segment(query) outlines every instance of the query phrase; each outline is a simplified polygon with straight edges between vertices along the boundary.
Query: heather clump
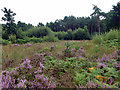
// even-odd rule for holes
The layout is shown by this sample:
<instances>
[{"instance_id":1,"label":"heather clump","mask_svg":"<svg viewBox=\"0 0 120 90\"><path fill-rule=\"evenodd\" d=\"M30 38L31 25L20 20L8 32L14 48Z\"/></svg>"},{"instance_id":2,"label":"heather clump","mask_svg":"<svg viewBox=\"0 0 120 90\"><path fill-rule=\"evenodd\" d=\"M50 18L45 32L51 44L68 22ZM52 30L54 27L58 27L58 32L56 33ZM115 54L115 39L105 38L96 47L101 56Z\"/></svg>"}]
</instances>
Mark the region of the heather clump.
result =
<instances>
[{"instance_id":1,"label":"heather clump","mask_svg":"<svg viewBox=\"0 0 120 90\"><path fill-rule=\"evenodd\" d=\"M21 46L18 44L11 44L10 47Z\"/></svg>"},{"instance_id":2,"label":"heather clump","mask_svg":"<svg viewBox=\"0 0 120 90\"><path fill-rule=\"evenodd\" d=\"M69 42L65 42L66 49L65 47L64 52L64 56L69 57L71 56L71 44L70 46Z\"/></svg>"},{"instance_id":3,"label":"heather clump","mask_svg":"<svg viewBox=\"0 0 120 90\"><path fill-rule=\"evenodd\" d=\"M44 59L45 54L43 53L39 54L35 54L31 56L30 60L32 65L36 67L39 67L39 64L38 63L42 62L42 64L44 60L45 62L45 57Z\"/></svg>"},{"instance_id":4,"label":"heather clump","mask_svg":"<svg viewBox=\"0 0 120 90\"><path fill-rule=\"evenodd\" d=\"M50 48L50 52L51 51L55 50L55 46L51 46Z\"/></svg>"},{"instance_id":5,"label":"heather clump","mask_svg":"<svg viewBox=\"0 0 120 90\"><path fill-rule=\"evenodd\" d=\"M106 67L108 66L103 63L100 63L96 66L101 69L104 67Z\"/></svg>"},{"instance_id":6,"label":"heather clump","mask_svg":"<svg viewBox=\"0 0 120 90\"><path fill-rule=\"evenodd\" d=\"M99 62L99 64L97 66L98 68L103 68L103 67L106 67L109 66L109 67L113 67L116 68L118 70L120 69L120 63L119 63L119 60L120 60L119 58L119 55L120 55L120 50L117 50L112 53L112 54L107 55L105 54L101 58L95 59L96 62ZM106 66L106 65L108 65ZM105 64L106 63L106 64Z\"/></svg>"},{"instance_id":7,"label":"heather clump","mask_svg":"<svg viewBox=\"0 0 120 90\"><path fill-rule=\"evenodd\" d=\"M39 63L39 66L37 70L35 70L33 66L30 64L30 60L26 59L20 66L13 69L9 72L10 71L3 71L1 72L2 78L2 88L53 88L57 86L53 83L47 78L45 76L42 71L44 67L42 63Z\"/></svg>"},{"instance_id":8,"label":"heather clump","mask_svg":"<svg viewBox=\"0 0 120 90\"><path fill-rule=\"evenodd\" d=\"M101 58L95 59L95 61L103 63L101 62L109 62L110 59L112 59L112 55L108 55L104 54Z\"/></svg>"},{"instance_id":9,"label":"heather clump","mask_svg":"<svg viewBox=\"0 0 120 90\"><path fill-rule=\"evenodd\" d=\"M83 47L75 46L75 48L71 48L71 44L68 42L66 42L65 45L66 47L63 52L64 52L64 56L67 57L85 57L86 52L83 50Z\"/></svg>"},{"instance_id":10,"label":"heather clump","mask_svg":"<svg viewBox=\"0 0 120 90\"><path fill-rule=\"evenodd\" d=\"M114 59L117 59L115 60L120 61L120 50L115 50L117 51L114 51L112 55Z\"/></svg>"},{"instance_id":11,"label":"heather clump","mask_svg":"<svg viewBox=\"0 0 120 90\"><path fill-rule=\"evenodd\" d=\"M74 47L71 51L71 57L74 57L76 53L76 49Z\"/></svg>"},{"instance_id":12,"label":"heather clump","mask_svg":"<svg viewBox=\"0 0 120 90\"><path fill-rule=\"evenodd\" d=\"M77 50L77 54L78 52L80 56L85 56L86 53L83 49L79 48L81 49Z\"/></svg>"},{"instance_id":13,"label":"heather clump","mask_svg":"<svg viewBox=\"0 0 120 90\"><path fill-rule=\"evenodd\" d=\"M28 43L24 45L24 49L25 48L32 46L32 44Z\"/></svg>"}]
</instances>

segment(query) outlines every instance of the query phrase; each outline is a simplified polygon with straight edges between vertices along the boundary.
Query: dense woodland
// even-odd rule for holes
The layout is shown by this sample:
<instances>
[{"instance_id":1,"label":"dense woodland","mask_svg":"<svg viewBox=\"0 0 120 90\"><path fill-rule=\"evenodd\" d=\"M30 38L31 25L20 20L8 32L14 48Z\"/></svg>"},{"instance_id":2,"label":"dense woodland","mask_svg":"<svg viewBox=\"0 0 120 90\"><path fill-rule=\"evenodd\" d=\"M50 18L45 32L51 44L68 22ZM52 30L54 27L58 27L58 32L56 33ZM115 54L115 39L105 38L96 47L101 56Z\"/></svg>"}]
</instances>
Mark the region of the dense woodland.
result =
<instances>
[{"instance_id":1,"label":"dense woodland","mask_svg":"<svg viewBox=\"0 0 120 90\"><path fill-rule=\"evenodd\" d=\"M41 22L39 22L37 26L33 26L32 24L27 24L23 22L19 21L18 21L16 25L15 21L15 17L16 13L15 13L9 9L6 8L2 9L4 15L2 18L2 20L6 22L6 24L2 24L2 38L11 41L11 39L13 43L15 43L17 39L26 40L26 38L39 38L43 39L43 38L47 40L51 35L51 38L55 38L61 40L78 40L91 39L91 35L99 34L107 32L111 31L109 30L112 29L120 29L120 2L118 2L116 6L114 4L112 9L107 13L102 12L102 10L95 5L93 5L93 8L94 12L89 16L91 17L81 17L69 16L65 16L64 19L62 19L58 20L58 19L54 22L50 22L45 25ZM47 36L49 37L44 37ZM52 41L54 41L53 39Z\"/></svg>"}]
</instances>

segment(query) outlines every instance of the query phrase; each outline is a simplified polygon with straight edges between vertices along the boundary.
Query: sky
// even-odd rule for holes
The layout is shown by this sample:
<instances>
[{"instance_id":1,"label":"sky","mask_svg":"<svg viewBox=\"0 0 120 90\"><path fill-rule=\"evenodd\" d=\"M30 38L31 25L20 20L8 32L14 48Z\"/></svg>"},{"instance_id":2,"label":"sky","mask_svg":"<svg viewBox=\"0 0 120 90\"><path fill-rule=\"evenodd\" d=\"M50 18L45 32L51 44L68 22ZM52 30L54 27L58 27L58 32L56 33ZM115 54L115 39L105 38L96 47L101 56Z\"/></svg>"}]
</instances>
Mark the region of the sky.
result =
<instances>
[{"instance_id":1,"label":"sky","mask_svg":"<svg viewBox=\"0 0 120 90\"><path fill-rule=\"evenodd\" d=\"M82 17L82 16L86 17L90 16L91 13L93 13L93 4L97 5L103 12L108 12L112 9L112 5L117 5L117 1L118 3L120 0L0 0L0 18L0 23L4 23L1 19L4 15L4 14L1 10L2 9L5 7L8 9L11 9L15 14L16 12L15 20L16 24L18 21L24 22L28 24L29 23L35 26L40 22L44 24L45 24L52 21L53 22L57 19L63 19L65 15L66 16L70 16L72 15L76 17Z\"/></svg>"}]
</instances>

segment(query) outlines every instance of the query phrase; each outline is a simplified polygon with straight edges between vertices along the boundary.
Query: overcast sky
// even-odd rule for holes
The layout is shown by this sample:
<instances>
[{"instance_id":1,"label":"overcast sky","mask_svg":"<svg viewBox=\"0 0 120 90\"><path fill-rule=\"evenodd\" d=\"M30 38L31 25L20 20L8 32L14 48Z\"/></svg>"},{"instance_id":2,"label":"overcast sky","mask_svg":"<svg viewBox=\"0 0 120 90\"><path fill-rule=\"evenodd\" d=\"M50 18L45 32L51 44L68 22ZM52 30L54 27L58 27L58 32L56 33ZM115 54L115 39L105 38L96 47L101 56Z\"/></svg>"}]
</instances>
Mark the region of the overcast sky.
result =
<instances>
[{"instance_id":1,"label":"overcast sky","mask_svg":"<svg viewBox=\"0 0 120 90\"><path fill-rule=\"evenodd\" d=\"M36 26L39 22L43 22L41 23L45 24L52 21L53 22L57 19L62 19L65 17L63 16L68 16L72 15L76 17L89 16L93 11L93 4L97 5L103 12L107 12L112 9L112 5L116 5L120 0L0 0L0 9L4 9L3 8L5 7L12 10L12 11L16 13L15 19L16 23L17 21L21 21L26 23L30 23ZM0 21L3 14L4 13L0 10ZM3 23L1 20L0 23Z\"/></svg>"}]
</instances>

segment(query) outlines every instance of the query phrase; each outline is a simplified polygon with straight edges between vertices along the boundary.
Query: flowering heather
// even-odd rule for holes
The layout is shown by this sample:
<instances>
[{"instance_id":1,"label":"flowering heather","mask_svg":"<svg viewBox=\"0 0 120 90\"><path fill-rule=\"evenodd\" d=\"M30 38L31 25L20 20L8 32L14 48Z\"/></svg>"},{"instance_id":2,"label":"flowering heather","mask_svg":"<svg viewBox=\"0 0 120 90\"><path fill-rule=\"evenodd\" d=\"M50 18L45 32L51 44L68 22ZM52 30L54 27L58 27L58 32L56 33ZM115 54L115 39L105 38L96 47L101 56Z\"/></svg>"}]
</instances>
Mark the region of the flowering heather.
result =
<instances>
[{"instance_id":1,"label":"flowering heather","mask_svg":"<svg viewBox=\"0 0 120 90\"><path fill-rule=\"evenodd\" d=\"M50 51L54 50L55 48L56 47L52 46L50 47Z\"/></svg>"},{"instance_id":2,"label":"flowering heather","mask_svg":"<svg viewBox=\"0 0 120 90\"><path fill-rule=\"evenodd\" d=\"M51 56L53 55L49 52L47 53L42 54L45 56Z\"/></svg>"},{"instance_id":3,"label":"flowering heather","mask_svg":"<svg viewBox=\"0 0 120 90\"><path fill-rule=\"evenodd\" d=\"M120 56L120 50L115 50L117 51L114 51L112 55L114 59L118 60L118 56Z\"/></svg>"},{"instance_id":4,"label":"flowering heather","mask_svg":"<svg viewBox=\"0 0 120 90\"><path fill-rule=\"evenodd\" d=\"M120 55L120 50L116 50L115 53L114 51L112 55L108 55L104 54L101 58L95 59L95 61L102 62L100 63L107 62L108 62L112 59L118 60L118 55Z\"/></svg>"},{"instance_id":5,"label":"flowering heather","mask_svg":"<svg viewBox=\"0 0 120 90\"><path fill-rule=\"evenodd\" d=\"M44 68L43 64L40 62L40 68Z\"/></svg>"},{"instance_id":6,"label":"flowering heather","mask_svg":"<svg viewBox=\"0 0 120 90\"><path fill-rule=\"evenodd\" d=\"M27 80L23 80L21 79L19 83L17 85L18 88L26 88L27 86L23 83L27 82Z\"/></svg>"},{"instance_id":7,"label":"flowering heather","mask_svg":"<svg viewBox=\"0 0 120 90\"><path fill-rule=\"evenodd\" d=\"M102 63L103 62L109 62L110 59L112 59L112 55L108 55L104 54L102 57L102 58L95 59L95 61L97 61Z\"/></svg>"},{"instance_id":8,"label":"flowering heather","mask_svg":"<svg viewBox=\"0 0 120 90\"><path fill-rule=\"evenodd\" d=\"M17 75L18 74L16 70L12 69L10 73L12 75Z\"/></svg>"},{"instance_id":9,"label":"flowering heather","mask_svg":"<svg viewBox=\"0 0 120 90\"><path fill-rule=\"evenodd\" d=\"M74 48L70 51L75 52L77 50Z\"/></svg>"},{"instance_id":10,"label":"flowering heather","mask_svg":"<svg viewBox=\"0 0 120 90\"><path fill-rule=\"evenodd\" d=\"M24 49L25 48L32 46L32 44L28 43L24 45Z\"/></svg>"},{"instance_id":11,"label":"flowering heather","mask_svg":"<svg viewBox=\"0 0 120 90\"><path fill-rule=\"evenodd\" d=\"M120 63L118 63L117 66L118 67L120 68Z\"/></svg>"},{"instance_id":12,"label":"flowering heather","mask_svg":"<svg viewBox=\"0 0 120 90\"><path fill-rule=\"evenodd\" d=\"M76 84L77 89L79 90L80 87L80 89L83 88L87 88L87 87L79 84L78 87Z\"/></svg>"},{"instance_id":13,"label":"flowering heather","mask_svg":"<svg viewBox=\"0 0 120 90\"><path fill-rule=\"evenodd\" d=\"M35 70L30 64L30 60L26 59L20 66L15 68L16 69L12 69L9 73L8 71L3 71L1 72L2 78L2 88L53 88L57 86L49 81L51 80L48 80L48 78L45 78L43 73L42 72L42 68L44 68L44 67L42 63L40 63L40 66L37 70L36 72Z\"/></svg>"},{"instance_id":14,"label":"flowering heather","mask_svg":"<svg viewBox=\"0 0 120 90\"><path fill-rule=\"evenodd\" d=\"M104 67L106 67L108 66L103 63L100 63L96 66L101 69Z\"/></svg>"},{"instance_id":15,"label":"flowering heather","mask_svg":"<svg viewBox=\"0 0 120 90\"><path fill-rule=\"evenodd\" d=\"M78 56L79 60L81 58L85 58L82 56Z\"/></svg>"},{"instance_id":16,"label":"flowering heather","mask_svg":"<svg viewBox=\"0 0 120 90\"><path fill-rule=\"evenodd\" d=\"M16 46L21 46L18 44L13 44L9 46L13 47Z\"/></svg>"},{"instance_id":17,"label":"flowering heather","mask_svg":"<svg viewBox=\"0 0 120 90\"><path fill-rule=\"evenodd\" d=\"M80 55L84 56L86 52L82 49L81 48L78 50L77 51Z\"/></svg>"},{"instance_id":18,"label":"flowering heather","mask_svg":"<svg viewBox=\"0 0 120 90\"><path fill-rule=\"evenodd\" d=\"M74 47L71 51L70 56L73 57L75 56L76 50Z\"/></svg>"},{"instance_id":19,"label":"flowering heather","mask_svg":"<svg viewBox=\"0 0 120 90\"><path fill-rule=\"evenodd\" d=\"M40 65L37 63L41 63L47 59L44 58L45 54L35 54L30 58L31 62L31 66L32 65L38 68Z\"/></svg>"},{"instance_id":20,"label":"flowering heather","mask_svg":"<svg viewBox=\"0 0 120 90\"><path fill-rule=\"evenodd\" d=\"M120 62L116 62L112 64L114 67L115 68L118 70L120 70Z\"/></svg>"},{"instance_id":21,"label":"flowering heather","mask_svg":"<svg viewBox=\"0 0 120 90\"><path fill-rule=\"evenodd\" d=\"M88 88L93 88L97 87L97 83L96 85L93 81L92 82L89 78L88 81L86 85Z\"/></svg>"}]
</instances>

